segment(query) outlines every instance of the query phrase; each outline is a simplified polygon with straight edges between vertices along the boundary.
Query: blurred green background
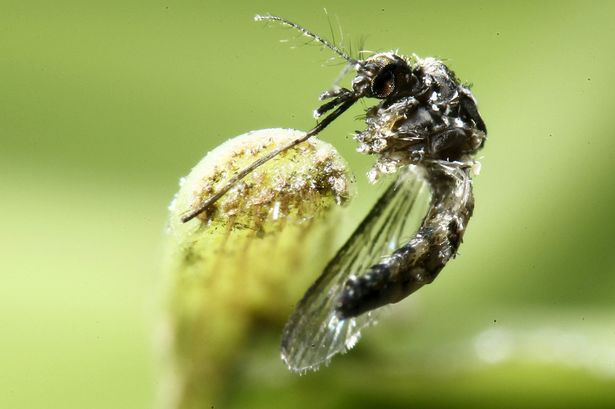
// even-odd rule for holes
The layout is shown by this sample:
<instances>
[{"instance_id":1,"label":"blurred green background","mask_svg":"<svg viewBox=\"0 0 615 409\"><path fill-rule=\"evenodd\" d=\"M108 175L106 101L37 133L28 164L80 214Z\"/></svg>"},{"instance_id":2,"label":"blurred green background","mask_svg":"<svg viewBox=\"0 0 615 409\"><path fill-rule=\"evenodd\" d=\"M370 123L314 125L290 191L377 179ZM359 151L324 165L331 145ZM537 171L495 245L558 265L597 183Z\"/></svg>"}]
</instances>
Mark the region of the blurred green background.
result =
<instances>
[{"instance_id":1,"label":"blurred green background","mask_svg":"<svg viewBox=\"0 0 615 409\"><path fill-rule=\"evenodd\" d=\"M367 48L445 58L461 79L471 82L490 133L482 154L483 173L475 180L476 209L459 256L435 283L393 309L378 327L368 330L356 349L320 372L301 378L286 372L277 355L277 335L257 340L245 359L252 363L236 382L234 407L436 407L615 407L615 281L613 156L615 152L613 123L615 80L615 2L500 2L329 1L300 5L288 2L142 1L5 1L0 1L0 242L0 408L151 408L158 384L151 340L167 206L181 177L209 150L229 137L254 129L274 127L311 128L318 94L330 85L341 67L324 64L331 54L312 46L292 48L277 41L295 34L251 21L255 13L279 14L327 36L330 28L322 7L338 18L348 39L367 38ZM363 177L373 159L357 154L350 132L363 126L354 119L364 108L357 106L322 134L350 161L359 182L359 193L350 214L365 212L378 194Z\"/></svg>"}]
</instances>

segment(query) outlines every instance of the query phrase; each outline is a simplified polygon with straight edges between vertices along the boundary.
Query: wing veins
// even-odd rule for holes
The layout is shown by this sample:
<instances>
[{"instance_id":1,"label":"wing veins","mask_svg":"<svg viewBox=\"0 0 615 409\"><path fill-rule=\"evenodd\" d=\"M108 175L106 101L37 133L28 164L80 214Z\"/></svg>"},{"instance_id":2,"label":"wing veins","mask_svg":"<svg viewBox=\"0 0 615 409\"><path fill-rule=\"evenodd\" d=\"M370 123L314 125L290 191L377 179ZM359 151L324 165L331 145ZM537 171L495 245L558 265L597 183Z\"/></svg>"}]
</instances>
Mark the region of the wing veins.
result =
<instances>
[{"instance_id":1,"label":"wing veins","mask_svg":"<svg viewBox=\"0 0 615 409\"><path fill-rule=\"evenodd\" d=\"M338 320L335 310L335 304L345 282L352 273L361 274L367 272L371 266L379 262L385 254L392 252L391 245L398 246L403 234L407 233L409 215L414 208L419 195L425 182L419 178L408 175L411 171L407 170L401 172L396 181L391 184L378 200L371 210L302 298L284 330L282 342L282 357L291 370L300 372L316 368L337 353L346 351L354 345L360 334L360 330L373 322L373 311L351 319Z\"/></svg>"}]
</instances>

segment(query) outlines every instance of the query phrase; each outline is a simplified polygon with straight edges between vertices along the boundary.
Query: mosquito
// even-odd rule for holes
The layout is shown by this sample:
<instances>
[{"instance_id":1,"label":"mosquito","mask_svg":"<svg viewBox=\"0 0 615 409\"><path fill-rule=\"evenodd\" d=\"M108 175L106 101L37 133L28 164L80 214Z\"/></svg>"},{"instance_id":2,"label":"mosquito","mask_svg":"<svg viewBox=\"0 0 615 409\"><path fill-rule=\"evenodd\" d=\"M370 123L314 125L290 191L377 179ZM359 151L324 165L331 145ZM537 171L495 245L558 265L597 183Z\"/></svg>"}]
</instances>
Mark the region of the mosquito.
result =
<instances>
[{"instance_id":1,"label":"mosquito","mask_svg":"<svg viewBox=\"0 0 615 409\"><path fill-rule=\"evenodd\" d=\"M241 179L272 158L320 133L333 121L359 100L365 98L375 99L379 102L365 111L365 130L355 132L359 152L378 156L376 162L367 177L374 183L382 173L397 173L396 178L297 305L283 331L281 346L282 358L290 370L302 373L329 362L335 354L345 352L356 344L362 329L374 323L375 312L385 305L398 302L435 279L447 262L456 256L474 207L471 178L480 166L472 157L485 143L487 131L472 93L441 60L429 57L405 56L392 52L376 53L364 59L354 59L340 48L309 30L279 16L259 15L254 20L278 23L291 28L334 52L356 73L349 88L335 86L321 94L320 100L325 102L313 112L317 118L327 114L315 127L296 139L272 151L236 173L216 193L182 216L182 221L186 223L206 211ZM431 194L428 210L417 230L409 231L407 221L424 184L428 187Z\"/></svg>"}]
</instances>

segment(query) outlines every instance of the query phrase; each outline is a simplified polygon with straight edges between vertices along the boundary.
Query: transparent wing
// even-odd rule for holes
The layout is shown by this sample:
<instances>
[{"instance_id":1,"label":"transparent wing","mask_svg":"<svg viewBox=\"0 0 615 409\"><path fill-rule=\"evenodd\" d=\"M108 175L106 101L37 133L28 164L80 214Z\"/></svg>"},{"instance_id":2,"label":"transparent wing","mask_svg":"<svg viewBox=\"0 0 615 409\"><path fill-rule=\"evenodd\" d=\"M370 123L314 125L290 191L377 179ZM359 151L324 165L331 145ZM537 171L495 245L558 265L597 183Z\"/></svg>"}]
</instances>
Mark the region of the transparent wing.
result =
<instances>
[{"instance_id":1,"label":"transparent wing","mask_svg":"<svg viewBox=\"0 0 615 409\"><path fill-rule=\"evenodd\" d=\"M301 372L318 369L319 365L328 362L333 355L346 351L354 346L358 340L362 328L375 323L374 318L375 311L371 311L357 317L341 320L336 316L335 305L345 283L351 275L360 276L383 257L390 254L399 247L401 241L409 239L416 229L416 225L412 227L410 213L426 183L409 168L400 171L398 178L389 187L349 239L330 262L317 280L308 290L296 308L284 329L281 348L282 358L291 371Z\"/></svg>"}]
</instances>

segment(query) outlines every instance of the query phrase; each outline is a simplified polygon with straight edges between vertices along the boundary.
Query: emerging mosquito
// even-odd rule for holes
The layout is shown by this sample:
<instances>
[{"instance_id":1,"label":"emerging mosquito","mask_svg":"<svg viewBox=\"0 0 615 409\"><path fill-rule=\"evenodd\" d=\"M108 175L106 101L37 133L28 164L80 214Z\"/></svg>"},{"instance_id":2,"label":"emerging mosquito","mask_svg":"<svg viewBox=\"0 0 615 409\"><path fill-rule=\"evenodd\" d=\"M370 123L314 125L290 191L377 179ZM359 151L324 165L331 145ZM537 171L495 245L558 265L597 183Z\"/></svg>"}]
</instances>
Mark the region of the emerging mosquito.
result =
<instances>
[{"instance_id":1,"label":"emerging mosquito","mask_svg":"<svg viewBox=\"0 0 615 409\"><path fill-rule=\"evenodd\" d=\"M474 207L471 176L478 165L471 156L483 146L486 139L486 127L478 112L476 102L470 90L459 81L443 62L433 58L406 57L392 52L378 53L364 59L355 59L327 40L284 18L269 16L256 16L256 20L272 21L292 28L333 51L357 72L350 88L335 87L323 93L319 99L328 101L315 110L315 117L331 112L312 129L297 139L276 149L235 174L218 192L184 215L181 221L186 222L206 211L236 183L255 169L282 152L307 140L317 134L361 98L375 98L380 102L366 111L366 129L355 134L359 152L378 155L377 162L368 176L373 183L381 173L397 172L398 176L300 301L285 327L282 338L281 355L290 370L300 372L316 369L336 354L348 350L357 342L361 329L373 322L373 311L387 304L398 302L434 279L450 259L455 257ZM424 183L431 189L431 201L427 212L417 231L407 231L407 218Z\"/></svg>"}]
</instances>

